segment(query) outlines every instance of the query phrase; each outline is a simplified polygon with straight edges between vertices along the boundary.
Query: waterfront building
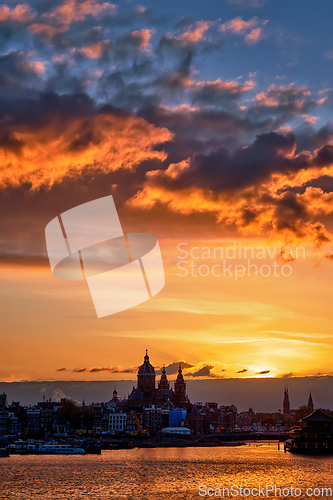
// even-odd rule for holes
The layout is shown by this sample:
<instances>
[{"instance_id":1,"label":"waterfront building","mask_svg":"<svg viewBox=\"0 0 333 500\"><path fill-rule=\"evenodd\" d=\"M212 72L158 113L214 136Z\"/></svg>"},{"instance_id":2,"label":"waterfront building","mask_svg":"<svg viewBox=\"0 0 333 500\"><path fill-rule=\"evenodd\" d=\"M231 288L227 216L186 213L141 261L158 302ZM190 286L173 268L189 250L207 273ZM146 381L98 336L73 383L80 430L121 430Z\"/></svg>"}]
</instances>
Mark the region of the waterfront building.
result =
<instances>
[{"instance_id":1,"label":"waterfront building","mask_svg":"<svg viewBox=\"0 0 333 500\"><path fill-rule=\"evenodd\" d=\"M101 430L102 430L103 409L103 404L101 403L94 403L90 406L92 407L93 421L93 429L95 432Z\"/></svg>"},{"instance_id":2,"label":"waterfront building","mask_svg":"<svg viewBox=\"0 0 333 500\"><path fill-rule=\"evenodd\" d=\"M181 421L186 420L187 412L186 410L175 409L173 410L169 410L168 416L169 418L168 425L165 426L167 427L177 427L179 426Z\"/></svg>"},{"instance_id":3,"label":"waterfront building","mask_svg":"<svg viewBox=\"0 0 333 500\"><path fill-rule=\"evenodd\" d=\"M333 419L321 410L316 410L300 420L301 427L295 429L295 437L286 442L285 449L292 452L304 454L333 454Z\"/></svg>"},{"instance_id":4,"label":"waterfront building","mask_svg":"<svg viewBox=\"0 0 333 500\"><path fill-rule=\"evenodd\" d=\"M32 435L36 435L40 433L41 428L40 427L40 421L41 409L37 406L33 406L35 407L29 407L26 412L26 418L27 418L26 422L27 428L26 432Z\"/></svg>"},{"instance_id":5,"label":"waterfront building","mask_svg":"<svg viewBox=\"0 0 333 500\"><path fill-rule=\"evenodd\" d=\"M254 418L254 412L252 408L248 408L250 409L246 412L242 412L238 414L237 415L237 427L240 429L249 429L251 428L252 420L253 416Z\"/></svg>"},{"instance_id":6,"label":"waterfront building","mask_svg":"<svg viewBox=\"0 0 333 500\"><path fill-rule=\"evenodd\" d=\"M198 408L197 408L196 404L194 404L191 411L187 416L187 424L191 431L195 434L199 434L203 433L204 427L204 422L205 418L204 413L199 412Z\"/></svg>"},{"instance_id":7,"label":"waterfront building","mask_svg":"<svg viewBox=\"0 0 333 500\"><path fill-rule=\"evenodd\" d=\"M1 409L0 407L0 436L2 435L6 435L8 432L8 424L9 414L8 409L5 408Z\"/></svg>"},{"instance_id":8,"label":"waterfront building","mask_svg":"<svg viewBox=\"0 0 333 500\"><path fill-rule=\"evenodd\" d=\"M141 430L145 429L144 424L144 418L143 411L139 412L140 411L131 411L131 412L127 414L127 419L125 423L125 431L129 433L137 431L140 432L140 428Z\"/></svg>"},{"instance_id":9,"label":"waterfront building","mask_svg":"<svg viewBox=\"0 0 333 500\"><path fill-rule=\"evenodd\" d=\"M227 430L233 429L236 427L237 423L237 408L234 404L229 406L220 406L221 418L221 427L222 427Z\"/></svg>"},{"instance_id":10,"label":"waterfront building","mask_svg":"<svg viewBox=\"0 0 333 500\"><path fill-rule=\"evenodd\" d=\"M4 409L7 408L8 404L7 403L7 397L6 393L2 393L1 395L0 393L0 409Z\"/></svg>"},{"instance_id":11,"label":"waterfront building","mask_svg":"<svg viewBox=\"0 0 333 500\"><path fill-rule=\"evenodd\" d=\"M110 412L106 414L107 418L107 429L106 427L105 429L103 425L103 431L111 432L111 433L115 431L118 432L121 430L125 430L127 417L128 417L128 414L124 412L119 412L113 411L115 412Z\"/></svg>"}]
</instances>

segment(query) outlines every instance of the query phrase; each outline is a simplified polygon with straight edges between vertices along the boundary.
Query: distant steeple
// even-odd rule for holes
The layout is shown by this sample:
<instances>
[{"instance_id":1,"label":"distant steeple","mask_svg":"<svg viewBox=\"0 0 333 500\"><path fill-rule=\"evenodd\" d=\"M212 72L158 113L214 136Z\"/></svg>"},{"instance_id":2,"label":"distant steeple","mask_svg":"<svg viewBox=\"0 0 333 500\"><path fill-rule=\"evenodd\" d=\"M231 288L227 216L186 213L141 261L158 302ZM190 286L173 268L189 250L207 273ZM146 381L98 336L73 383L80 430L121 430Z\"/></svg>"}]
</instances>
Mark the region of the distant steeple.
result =
<instances>
[{"instance_id":1,"label":"distant steeple","mask_svg":"<svg viewBox=\"0 0 333 500\"><path fill-rule=\"evenodd\" d=\"M308 405L308 407L312 412L314 409L314 405L312 397L311 390L310 392L308 402L307 407Z\"/></svg>"},{"instance_id":2,"label":"distant steeple","mask_svg":"<svg viewBox=\"0 0 333 500\"><path fill-rule=\"evenodd\" d=\"M289 415L290 413L290 406L289 395L288 388L286 388L284 392L283 409L283 414L285 415Z\"/></svg>"},{"instance_id":3,"label":"distant steeple","mask_svg":"<svg viewBox=\"0 0 333 500\"><path fill-rule=\"evenodd\" d=\"M113 392L113 400L115 403L118 399L118 394L116 388L116 386Z\"/></svg>"}]
</instances>

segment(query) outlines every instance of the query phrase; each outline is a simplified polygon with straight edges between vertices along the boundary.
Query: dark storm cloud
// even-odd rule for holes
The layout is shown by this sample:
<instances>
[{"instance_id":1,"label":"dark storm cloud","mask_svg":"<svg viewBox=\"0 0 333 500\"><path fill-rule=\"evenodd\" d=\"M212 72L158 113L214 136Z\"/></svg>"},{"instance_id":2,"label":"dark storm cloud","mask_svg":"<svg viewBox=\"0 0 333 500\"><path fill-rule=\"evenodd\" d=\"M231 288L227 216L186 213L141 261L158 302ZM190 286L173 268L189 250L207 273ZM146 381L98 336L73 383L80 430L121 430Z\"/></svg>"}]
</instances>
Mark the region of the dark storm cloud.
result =
<instances>
[{"instance_id":1,"label":"dark storm cloud","mask_svg":"<svg viewBox=\"0 0 333 500\"><path fill-rule=\"evenodd\" d=\"M296 374L293 372L288 372L290 373L285 373L278 376L275 378L292 378L296 377Z\"/></svg>"},{"instance_id":2,"label":"dark storm cloud","mask_svg":"<svg viewBox=\"0 0 333 500\"><path fill-rule=\"evenodd\" d=\"M243 136L252 135L261 131L265 131L275 127L277 123L271 119L255 121L240 116L236 113L210 108L196 108L192 110L187 107L180 109L169 110L164 107L154 106L150 105L139 110L139 115L160 127L163 123L170 130L176 134L176 137L189 137L193 138L197 137L197 140L207 140L218 139L220 142L224 138L228 139L227 144L233 146L243 141Z\"/></svg>"},{"instance_id":3,"label":"dark storm cloud","mask_svg":"<svg viewBox=\"0 0 333 500\"><path fill-rule=\"evenodd\" d=\"M192 102L195 104L199 104L205 106L210 105L219 106L227 103L237 101L243 93L252 88L254 84L251 82L246 82L244 85L237 82L223 82L221 79L214 82L205 82L195 86L191 94Z\"/></svg>"},{"instance_id":4,"label":"dark storm cloud","mask_svg":"<svg viewBox=\"0 0 333 500\"><path fill-rule=\"evenodd\" d=\"M89 369L90 374L91 373L108 372L117 374L126 373L136 373L138 369L138 367L133 367L125 369L118 368L116 367L97 367Z\"/></svg>"},{"instance_id":5,"label":"dark storm cloud","mask_svg":"<svg viewBox=\"0 0 333 500\"><path fill-rule=\"evenodd\" d=\"M179 362L174 362L170 364L165 367L166 373L168 375L172 375L177 373L179 369L179 365L180 367L181 365L182 369L187 369L191 368L196 365L194 365L183 361L177 361ZM156 374L161 374L162 372L162 368L160 368L157 372L156 370Z\"/></svg>"},{"instance_id":6,"label":"dark storm cloud","mask_svg":"<svg viewBox=\"0 0 333 500\"><path fill-rule=\"evenodd\" d=\"M259 91L255 96L253 104L247 111L247 115L255 119L266 116L278 116L285 121L289 119L294 115L305 115L314 108L318 106L316 101L306 87L299 87L292 84L278 87L273 84L265 91Z\"/></svg>"},{"instance_id":7,"label":"dark storm cloud","mask_svg":"<svg viewBox=\"0 0 333 500\"><path fill-rule=\"evenodd\" d=\"M234 152L230 154L226 148L220 148L208 154L195 154L190 160L188 168L182 169L175 175L167 175L163 171L148 180L153 186L163 186L171 192L192 187L211 190L216 193L229 192L247 187L260 185L264 180L269 179L272 174L291 174L313 167L327 167L333 162L333 146L323 146L313 158L307 154L293 155L296 144L294 135L289 132L286 136L273 132L258 135L255 141L248 146L239 148ZM268 194L261 197L261 202L267 204L272 203L276 205L277 215L292 212L297 212L299 216L305 215L304 208L297 200L294 192L285 195L280 199L272 198Z\"/></svg>"},{"instance_id":8,"label":"dark storm cloud","mask_svg":"<svg viewBox=\"0 0 333 500\"><path fill-rule=\"evenodd\" d=\"M212 375L211 370L214 369L214 365L210 365L208 364L206 365L205 365L201 368L195 372L191 373L187 373L186 376L195 377L209 377L214 378L217 376L213 374Z\"/></svg>"},{"instance_id":9,"label":"dark storm cloud","mask_svg":"<svg viewBox=\"0 0 333 500\"><path fill-rule=\"evenodd\" d=\"M302 156L291 160L285 156L292 152L295 146L295 137L291 133L286 136L272 132L257 136L256 140L248 146L237 149L233 154L229 154L227 149L221 148L206 155L198 154L191 159L190 167L182 172L175 178L167 178L161 177L161 182L165 181L171 190L195 186L216 191L226 191L252 185L268 177L272 172L279 172L296 171L306 166L308 157Z\"/></svg>"},{"instance_id":10,"label":"dark storm cloud","mask_svg":"<svg viewBox=\"0 0 333 500\"><path fill-rule=\"evenodd\" d=\"M34 131L51 123L53 118L58 117L62 123L72 118L76 118L93 116L97 109L93 100L88 95L84 94L63 95L61 96L55 93L40 93L39 99L30 99L12 100L0 99L0 119L8 115L8 123L16 126L25 125L29 125L29 130ZM110 107L115 113L121 113L120 111Z\"/></svg>"},{"instance_id":11,"label":"dark storm cloud","mask_svg":"<svg viewBox=\"0 0 333 500\"><path fill-rule=\"evenodd\" d=\"M329 120L326 124L318 129L319 130L314 130L313 127L308 126L295 131L295 135L297 140L297 148L296 152L299 152L303 150L313 151L317 149L326 144L332 143L333 135L333 121Z\"/></svg>"},{"instance_id":12,"label":"dark storm cloud","mask_svg":"<svg viewBox=\"0 0 333 500\"><path fill-rule=\"evenodd\" d=\"M7 53L0 56L0 89L24 88L24 86L32 84L38 84L40 72L44 72L44 67L39 63L30 59L27 52L23 51L13 51L8 53Z\"/></svg>"}]
</instances>

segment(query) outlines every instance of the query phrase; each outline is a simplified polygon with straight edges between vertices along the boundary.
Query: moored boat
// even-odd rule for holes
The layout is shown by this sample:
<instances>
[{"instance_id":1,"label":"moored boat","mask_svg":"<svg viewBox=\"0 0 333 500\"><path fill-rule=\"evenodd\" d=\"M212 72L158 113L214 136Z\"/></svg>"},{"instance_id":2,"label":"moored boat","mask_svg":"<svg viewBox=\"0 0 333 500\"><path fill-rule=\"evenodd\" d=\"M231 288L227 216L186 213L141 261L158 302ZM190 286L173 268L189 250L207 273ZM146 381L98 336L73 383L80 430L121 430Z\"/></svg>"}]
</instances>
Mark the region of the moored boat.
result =
<instances>
[{"instance_id":1,"label":"moored boat","mask_svg":"<svg viewBox=\"0 0 333 500\"><path fill-rule=\"evenodd\" d=\"M9 449L7 448L0 448L0 457L9 457Z\"/></svg>"},{"instance_id":2,"label":"moored boat","mask_svg":"<svg viewBox=\"0 0 333 500\"><path fill-rule=\"evenodd\" d=\"M85 454L86 452L83 448L61 443L53 442L48 443L48 442L20 441L9 445L9 452L13 454L61 454L65 455L80 454Z\"/></svg>"}]
</instances>

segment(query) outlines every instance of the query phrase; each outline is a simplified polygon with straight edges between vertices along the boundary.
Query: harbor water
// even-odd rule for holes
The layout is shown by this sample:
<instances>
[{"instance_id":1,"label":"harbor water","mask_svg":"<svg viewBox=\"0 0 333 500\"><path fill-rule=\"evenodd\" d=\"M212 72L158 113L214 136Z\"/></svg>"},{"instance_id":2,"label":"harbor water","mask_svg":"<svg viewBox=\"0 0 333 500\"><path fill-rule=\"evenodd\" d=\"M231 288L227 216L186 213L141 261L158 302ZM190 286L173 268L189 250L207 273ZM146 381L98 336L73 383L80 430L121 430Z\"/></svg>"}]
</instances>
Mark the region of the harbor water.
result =
<instances>
[{"instance_id":1,"label":"harbor water","mask_svg":"<svg viewBox=\"0 0 333 500\"><path fill-rule=\"evenodd\" d=\"M116 499L121 500L170 500L212 498L219 498L219 491L229 498L300 498L287 490L303 494L301 498L330 498L329 493L323 493L323 488L333 488L333 457L302 456L284 453L282 445L279 451L277 442L265 443L256 442L239 447L191 448L157 448L103 451L101 455L55 455L12 455L8 458L0 458L0 500L28 500L32 499L53 500L83 499L98 500ZM258 491L259 495L255 494L259 487L274 486L282 490L267 491L267 496L262 496L263 489ZM314 492L310 497L306 491Z\"/></svg>"}]
</instances>

